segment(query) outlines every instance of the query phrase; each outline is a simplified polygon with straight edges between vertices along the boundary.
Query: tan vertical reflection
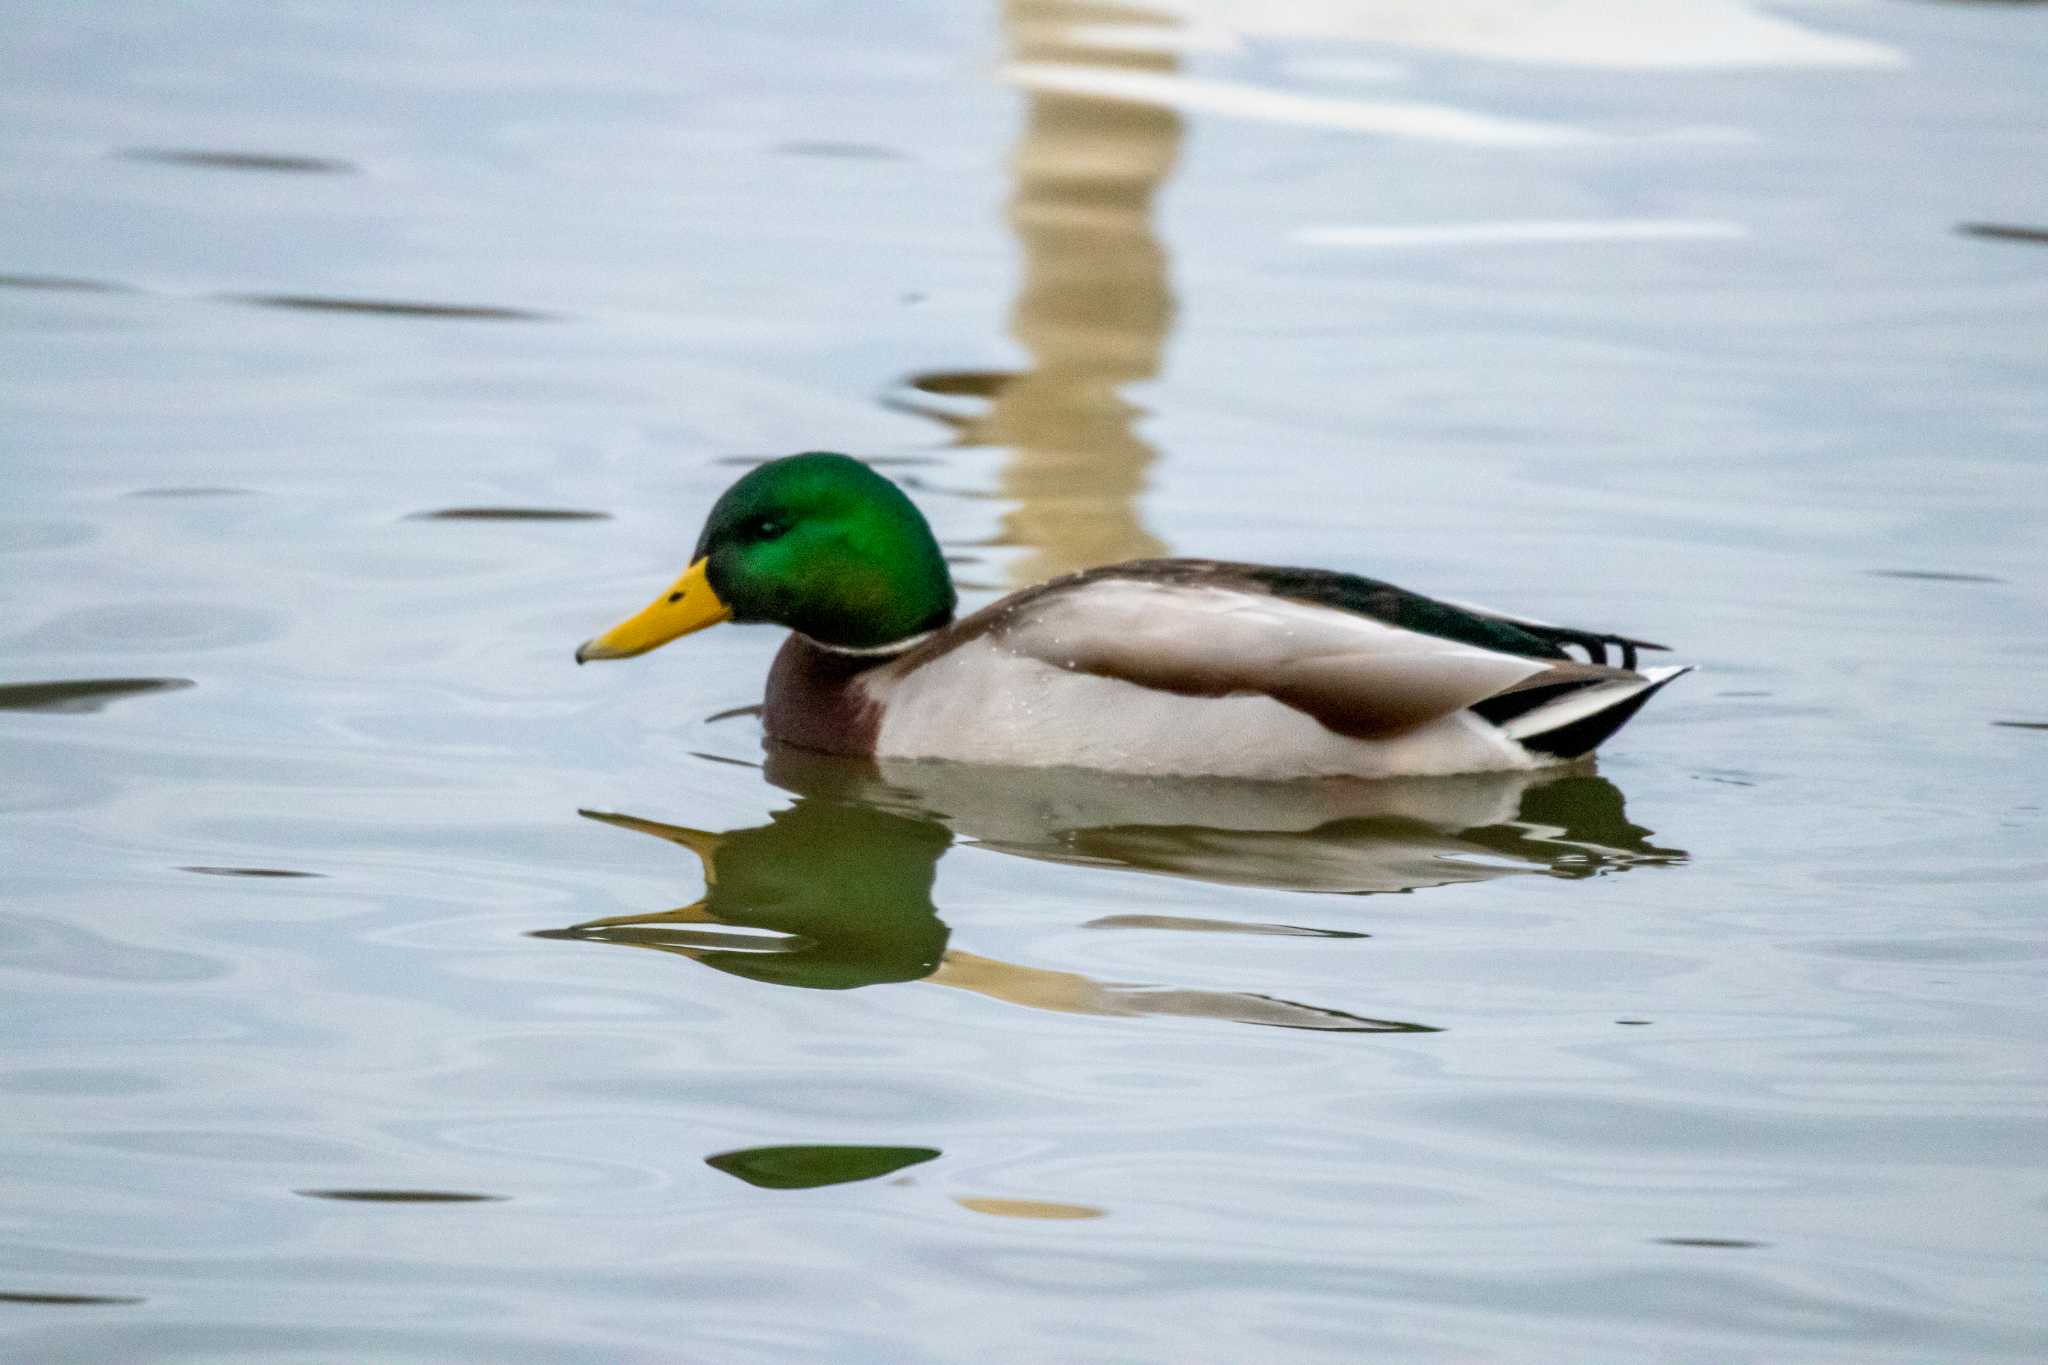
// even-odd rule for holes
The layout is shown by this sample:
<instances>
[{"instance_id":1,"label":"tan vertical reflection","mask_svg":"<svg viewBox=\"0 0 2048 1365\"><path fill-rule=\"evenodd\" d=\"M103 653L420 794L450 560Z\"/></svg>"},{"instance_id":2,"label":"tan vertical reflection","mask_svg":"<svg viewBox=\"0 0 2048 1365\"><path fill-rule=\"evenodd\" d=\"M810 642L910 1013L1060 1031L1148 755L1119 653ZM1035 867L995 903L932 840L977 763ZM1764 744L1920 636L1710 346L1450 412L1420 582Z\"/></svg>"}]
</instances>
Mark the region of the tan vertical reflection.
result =
<instances>
[{"instance_id":1,"label":"tan vertical reflection","mask_svg":"<svg viewBox=\"0 0 2048 1365\"><path fill-rule=\"evenodd\" d=\"M1153 106L1034 90L1012 167L1016 185L1006 215L1022 247L1023 273L1010 330L1032 359L1030 369L1014 375L927 374L911 381L928 392L985 395L990 406L976 417L957 420L958 442L1010 447L999 490L1016 505L1004 522L1004 540L1028 550L1011 568L1013 582L1033 582L1078 567L1163 553L1163 544L1142 528L1135 505L1156 452L1132 430L1140 411L1120 395L1122 386L1155 377L1175 311L1164 250L1153 229L1153 200L1177 158L1183 123L1173 111ZM1147 28L1167 29L1171 18L1131 6L1075 0L1006 0L1002 16L1013 62L1095 65L1158 74L1178 69L1174 54L1119 45Z\"/></svg>"}]
</instances>

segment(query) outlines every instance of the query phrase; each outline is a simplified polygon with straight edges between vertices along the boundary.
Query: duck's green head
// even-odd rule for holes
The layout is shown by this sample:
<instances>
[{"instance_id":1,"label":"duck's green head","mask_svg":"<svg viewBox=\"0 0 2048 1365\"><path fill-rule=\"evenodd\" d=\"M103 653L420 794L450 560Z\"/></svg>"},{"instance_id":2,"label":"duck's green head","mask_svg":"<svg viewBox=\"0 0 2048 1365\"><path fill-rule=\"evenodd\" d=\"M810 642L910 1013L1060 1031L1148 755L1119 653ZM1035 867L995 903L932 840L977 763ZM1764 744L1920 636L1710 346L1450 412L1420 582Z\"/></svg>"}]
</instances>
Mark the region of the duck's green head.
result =
<instances>
[{"instance_id":1,"label":"duck's green head","mask_svg":"<svg viewBox=\"0 0 2048 1365\"><path fill-rule=\"evenodd\" d=\"M951 621L957 598L942 554L923 516L896 485L848 455L812 451L773 461L750 472L726 491L710 512L688 571L646 609L578 648L577 661L630 657L726 619L781 624L828 645L854 649L879 648Z\"/></svg>"}]
</instances>

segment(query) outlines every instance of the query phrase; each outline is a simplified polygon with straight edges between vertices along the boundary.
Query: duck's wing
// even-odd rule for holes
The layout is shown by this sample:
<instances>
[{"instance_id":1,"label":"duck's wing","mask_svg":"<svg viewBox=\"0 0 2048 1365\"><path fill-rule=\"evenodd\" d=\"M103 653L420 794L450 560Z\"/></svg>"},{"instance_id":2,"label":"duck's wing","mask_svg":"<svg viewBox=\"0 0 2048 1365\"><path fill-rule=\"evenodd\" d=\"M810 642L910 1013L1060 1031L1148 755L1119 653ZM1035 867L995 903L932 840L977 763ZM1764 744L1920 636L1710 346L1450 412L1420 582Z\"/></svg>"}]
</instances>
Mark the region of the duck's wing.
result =
<instances>
[{"instance_id":1,"label":"duck's wing","mask_svg":"<svg viewBox=\"0 0 2048 1365\"><path fill-rule=\"evenodd\" d=\"M1089 571L1006 600L949 632L963 638L986 637L999 648L1064 669L1127 681L1138 686L1192 696L1264 694L1313 717L1330 730L1357 738L1387 738L1498 697L1505 712L1519 713L1562 690L1575 690L1613 681L1642 682L1638 673L1570 660L1561 649L1518 626L1395 589L1349 576L1193 561L1153 561ZM1360 610L1300 591L1302 575L1319 579L1311 587L1382 600L1385 613ZM1538 691L1526 708L1507 700L1522 691Z\"/></svg>"},{"instance_id":2,"label":"duck's wing","mask_svg":"<svg viewBox=\"0 0 2048 1365\"><path fill-rule=\"evenodd\" d=\"M1568 627L1483 606L1427 596L1383 581L1331 570L1241 564L1206 560L1167 560L1121 566L1193 580L1232 582L1295 600L1371 617L1384 623L1526 657L1565 658L1564 646L1583 648L1590 663L1606 665L1608 645L1621 648L1623 669L1635 670L1637 650L1663 651L1667 646L1616 634Z\"/></svg>"}]
</instances>

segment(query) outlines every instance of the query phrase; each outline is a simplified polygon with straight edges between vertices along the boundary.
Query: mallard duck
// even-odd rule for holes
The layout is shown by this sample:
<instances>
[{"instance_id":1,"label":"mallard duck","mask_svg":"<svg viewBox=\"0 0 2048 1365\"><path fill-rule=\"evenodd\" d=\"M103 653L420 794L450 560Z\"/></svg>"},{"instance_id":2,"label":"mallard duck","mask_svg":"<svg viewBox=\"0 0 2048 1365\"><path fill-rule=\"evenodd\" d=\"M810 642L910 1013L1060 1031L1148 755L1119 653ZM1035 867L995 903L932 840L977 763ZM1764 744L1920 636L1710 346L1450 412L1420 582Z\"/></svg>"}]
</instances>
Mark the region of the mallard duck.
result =
<instances>
[{"instance_id":1,"label":"mallard duck","mask_svg":"<svg viewBox=\"0 0 2048 1365\"><path fill-rule=\"evenodd\" d=\"M1638 652L1665 647L1614 634L1570 629L1425 597L1387 583L1333 571L1186 559L1139 560L1080 571L1010 595L962 619L947 564L925 518L897 485L848 455L814 451L768 462L740 478L713 506L686 572L644 610L578 647L577 662L630 657L723 621L776 623L791 630L769 673L762 719L769 738L825 752L1143 773L1277 779L1445 774L1540 767L1587 755L1686 667L1636 670Z\"/></svg>"}]
</instances>

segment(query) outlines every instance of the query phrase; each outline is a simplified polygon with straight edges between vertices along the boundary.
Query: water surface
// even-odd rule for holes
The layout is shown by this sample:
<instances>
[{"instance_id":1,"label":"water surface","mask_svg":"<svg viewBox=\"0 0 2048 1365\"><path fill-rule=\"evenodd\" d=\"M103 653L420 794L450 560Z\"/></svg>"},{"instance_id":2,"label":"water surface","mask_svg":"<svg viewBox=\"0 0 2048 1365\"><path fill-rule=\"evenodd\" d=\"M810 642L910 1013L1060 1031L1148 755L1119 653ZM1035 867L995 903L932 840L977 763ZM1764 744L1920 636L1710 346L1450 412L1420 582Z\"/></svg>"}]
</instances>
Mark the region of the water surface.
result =
<instances>
[{"instance_id":1,"label":"water surface","mask_svg":"<svg viewBox=\"0 0 2048 1365\"><path fill-rule=\"evenodd\" d=\"M572 10L403 4L359 14L224 2L17 6L0 102L0 394L10 413L0 525L1 1355L39 1361L2036 1360L2045 1350L2044 674L2043 61L2038 6L1928 4L1084 4ZM1669 643L1697 665L1582 772L1269 788L822 761L762 747L755 705L774 632L721 629L631 664L576 670L570 650L680 570L706 507L746 464L817 446L852 450L901 478L932 517L970 602L1079 564L1160 552L1312 564Z\"/></svg>"}]
</instances>

